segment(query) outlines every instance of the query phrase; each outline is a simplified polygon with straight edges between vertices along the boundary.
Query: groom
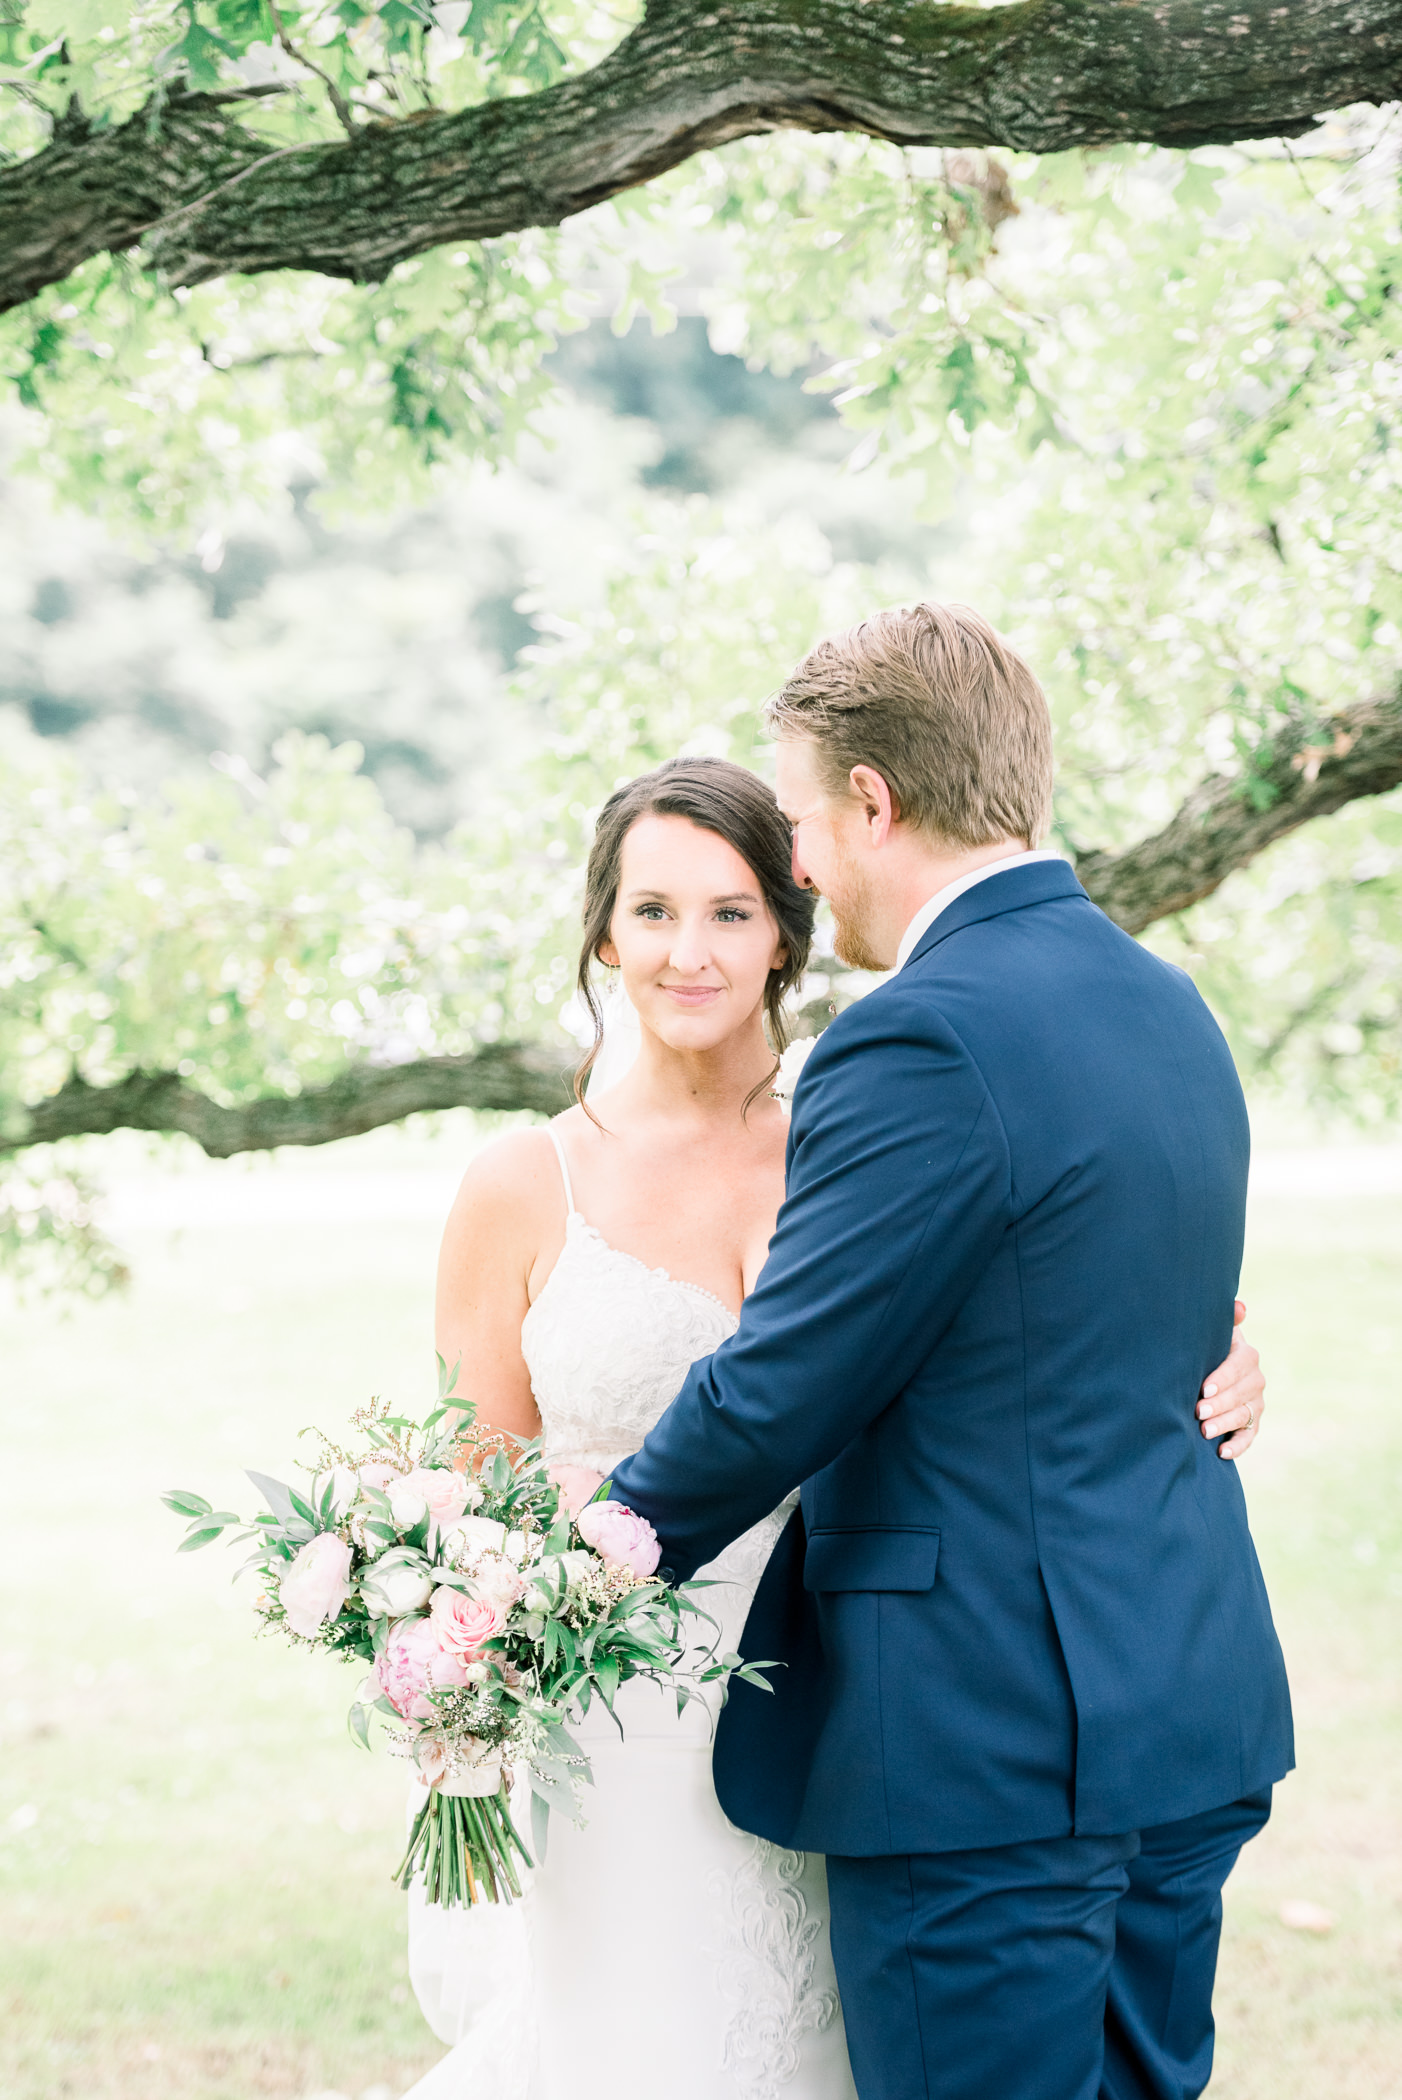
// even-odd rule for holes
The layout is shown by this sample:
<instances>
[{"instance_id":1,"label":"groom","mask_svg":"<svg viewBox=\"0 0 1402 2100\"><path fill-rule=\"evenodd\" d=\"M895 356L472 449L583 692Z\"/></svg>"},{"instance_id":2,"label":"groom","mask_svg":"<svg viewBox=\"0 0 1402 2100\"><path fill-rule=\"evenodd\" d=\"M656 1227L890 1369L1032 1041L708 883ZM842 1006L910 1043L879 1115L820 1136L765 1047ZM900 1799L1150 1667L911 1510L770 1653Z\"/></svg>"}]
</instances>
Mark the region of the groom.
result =
<instances>
[{"instance_id":1,"label":"groom","mask_svg":"<svg viewBox=\"0 0 1402 2100\"><path fill-rule=\"evenodd\" d=\"M731 1340L698 1365L641 1450L615 1470L611 1493L655 1524L671 1572L684 1579L802 1483L802 1499L766 1572L745 1633L748 1656L781 1659L772 1696L736 1684L715 1744L715 1785L731 1819L776 1843L827 1854L834 1956L861 2100L1184 2100L1208 2083L1221 1886L1293 1758L1287 1684L1236 1473L1195 1430L1194 1396L1229 1344L1243 1238L1249 1127L1224 1039L1188 978L1135 943L1091 904L1065 860L1032 849L1048 822L1052 747L1045 699L1026 664L973 612L930 604L885 613L812 651L768 709L797 879L829 898L842 961L892 975L826 1029L794 1095L786 1199L761 1279Z\"/></svg>"}]
</instances>

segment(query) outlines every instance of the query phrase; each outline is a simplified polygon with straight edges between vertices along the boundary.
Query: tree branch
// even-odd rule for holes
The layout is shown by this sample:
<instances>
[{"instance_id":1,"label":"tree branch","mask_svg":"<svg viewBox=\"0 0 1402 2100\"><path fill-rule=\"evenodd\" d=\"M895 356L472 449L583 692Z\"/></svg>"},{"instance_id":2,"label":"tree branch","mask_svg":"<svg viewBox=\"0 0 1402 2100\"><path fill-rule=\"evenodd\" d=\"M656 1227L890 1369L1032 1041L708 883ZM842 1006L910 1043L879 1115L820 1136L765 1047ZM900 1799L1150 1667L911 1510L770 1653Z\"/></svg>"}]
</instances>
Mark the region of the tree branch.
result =
<instances>
[{"instance_id":1,"label":"tree branch","mask_svg":"<svg viewBox=\"0 0 1402 2100\"><path fill-rule=\"evenodd\" d=\"M290 1145L312 1146L359 1134L418 1112L459 1107L556 1113L573 1098L559 1056L541 1047L497 1043L466 1056L429 1058L394 1066L351 1065L333 1081L293 1096L269 1095L230 1108L215 1102L172 1072L134 1072L108 1086L93 1086L74 1075L52 1096L23 1110L0 1145L0 1155L72 1136L106 1134L120 1128L187 1134L212 1158ZM1402 785L1402 694L1402 689L1339 714L1324 724L1297 725L1276 738L1247 777L1216 777L1194 790L1164 830L1117 854L1090 851L1075 858L1075 871L1094 901L1131 934L1207 896L1230 874L1285 834L1354 800ZM828 1016L809 1010L819 1028Z\"/></svg>"},{"instance_id":2,"label":"tree branch","mask_svg":"<svg viewBox=\"0 0 1402 2100\"><path fill-rule=\"evenodd\" d=\"M1299 724L1276 738L1247 777L1216 777L1197 787L1162 831L1117 854L1091 850L1076 857L1075 871L1092 899L1127 931L1137 934L1154 921L1184 909L1215 891L1228 875L1286 834L1359 798L1381 793L1402 784L1402 695L1402 691L1366 701L1320 724Z\"/></svg>"},{"instance_id":3,"label":"tree branch","mask_svg":"<svg viewBox=\"0 0 1402 2100\"><path fill-rule=\"evenodd\" d=\"M0 310L21 304L95 254L145 241L152 261L175 283L294 267L358 281L378 281L398 262L449 241L482 239L559 221L732 139L773 130L853 131L909 145L1004 146L1041 152L1138 140L1181 146L1301 134L1321 111L1402 93L1402 0L1160 0L1153 7L1114 0L1024 0L990 9L926 0L740 0L651 0L644 20L598 67L534 95L501 98L459 112L359 126L352 140L314 144L272 157L220 94L176 96L108 130L67 124L44 151L0 172Z\"/></svg>"},{"instance_id":4,"label":"tree branch","mask_svg":"<svg viewBox=\"0 0 1402 2100\"><path fill-rule=\"evenodd\" d=\"M297 1096L270 1095L233 1107L221 1106L171 1072L135 1072L108 1086L93 1086L74 1075L51 1097L29 1107L21 1126L0 1143L0 1154L79 1135L107 1134L120 1128L186 1134L215 1159L287 1145L312 1146L359 1134L419 1112L460 1107L558 1112L573 1099L565 1070L557 1056L540 1048L497 1044L463 1057L430 1058L394 1066L353 1065L327 1085L309 1088Z\"/></svg>"}]
</instances>

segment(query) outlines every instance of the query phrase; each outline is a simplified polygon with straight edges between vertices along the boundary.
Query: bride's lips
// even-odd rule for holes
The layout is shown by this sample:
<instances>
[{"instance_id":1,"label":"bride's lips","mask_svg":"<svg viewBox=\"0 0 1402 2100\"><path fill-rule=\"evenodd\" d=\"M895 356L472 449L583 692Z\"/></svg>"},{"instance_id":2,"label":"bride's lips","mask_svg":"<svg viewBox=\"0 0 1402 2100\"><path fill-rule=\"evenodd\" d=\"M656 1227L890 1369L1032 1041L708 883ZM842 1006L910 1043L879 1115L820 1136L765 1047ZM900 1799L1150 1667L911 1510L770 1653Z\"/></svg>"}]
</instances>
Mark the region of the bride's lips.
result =
<instances>
[{"instance_id":1,"label":"bride's lips","mask_svg":"<svg viewBox=\"0 0 1402 2100\"><path fill-rule=\"evenodd\" d=\"M716 986L668 986L659 987L679 1006L696 1010L702 1008L720 995L722 987Z\"/></svg>"}]
</instances>

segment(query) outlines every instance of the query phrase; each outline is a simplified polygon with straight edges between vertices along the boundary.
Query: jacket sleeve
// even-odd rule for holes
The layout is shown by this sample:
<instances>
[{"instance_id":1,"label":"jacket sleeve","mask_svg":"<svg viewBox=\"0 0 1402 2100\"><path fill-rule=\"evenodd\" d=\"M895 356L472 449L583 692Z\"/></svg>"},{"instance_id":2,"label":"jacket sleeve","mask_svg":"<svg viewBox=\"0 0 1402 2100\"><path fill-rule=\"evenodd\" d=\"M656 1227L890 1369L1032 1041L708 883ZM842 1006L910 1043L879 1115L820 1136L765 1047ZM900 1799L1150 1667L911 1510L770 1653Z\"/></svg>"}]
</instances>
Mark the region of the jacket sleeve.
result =
<instances>
[{"instance_id":1,"label":"jacket sleeve","mask_svg":"<svg viewBox=\"0 0 1402 2100\"><path fill-rule=\"evenodd\" d=\"M639 1450L616 1468L610 1493L655 1525L669 1572L682 1581L830 1461L899 1395L934 1346L1010 1225L1011 1167L1001 1121L971 1056L941 1017L890 987L876 993L833 1023L806 1064L795 1099L786 1197L759 1282L744 1306L737 1334L692 1368L684 1386Z\"/></svg>"}]
</instances>

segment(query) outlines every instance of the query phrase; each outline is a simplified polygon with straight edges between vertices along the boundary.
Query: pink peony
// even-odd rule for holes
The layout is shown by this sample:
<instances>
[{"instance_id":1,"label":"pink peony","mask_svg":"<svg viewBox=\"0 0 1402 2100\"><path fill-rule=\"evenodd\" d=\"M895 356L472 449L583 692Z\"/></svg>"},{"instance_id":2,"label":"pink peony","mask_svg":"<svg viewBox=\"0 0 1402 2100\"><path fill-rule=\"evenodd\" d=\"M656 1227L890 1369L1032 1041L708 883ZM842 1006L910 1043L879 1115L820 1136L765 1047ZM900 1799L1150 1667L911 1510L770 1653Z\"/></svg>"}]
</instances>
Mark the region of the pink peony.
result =
<instances>
[{"instance_id":1,"label":"pink peony","mask_svg":"<svg viewBox=\"0 0 1402 2100\"><path fill-rule=\"evenodd\" d=\"M499 1603L485 1597L469 1596L448 1585L440 1585L435 1592L429 1613L441 1646L465 1664L474 1660L483 1643L501 1631L508 1613Z\"/></svg>"},{"instance_id":2,"label":"pink peony","mask_svg":"<svg viewBox=\"0 0 1402 2100\"><path fill-rule=\"evenodd\" d=\"M351 1548L333 1532L320 1533L304 1544L280 1578L279 1592L287 1620L295 1633L310 1639L324 1622L335 1619L349 1594L348 1578L352 1559Z\"/></svg>"},{"instance_id":3,"label":"pink peony","mask_svg":"<svg viewBox=\"0 0 1402 2100\"><path fill-rule=\"evenodd\" d=\"M442 1648L433 1621L427 1616L405 1621L394 1631L378 1659L374 1671L381 1690L398 1712L406 1718L431 1719L433 1709L427 1697L428 1690L466 1683L465 1667L458 1656Z\"/></svg>"},{"instance_id":4,"label":"pink peony","mask_svg":"<svg viewBox=\"0 0 1402 2100\"><path fill-rule=\"evenodd\" d=\"M612 1501L588 1503L575 1520L580 1537L610 1566L629 1568L635 1575L646 1578L654 1573L660 1560L660 1548L653 1528L628 1508Z\"/></svg>"}]
</instances>

